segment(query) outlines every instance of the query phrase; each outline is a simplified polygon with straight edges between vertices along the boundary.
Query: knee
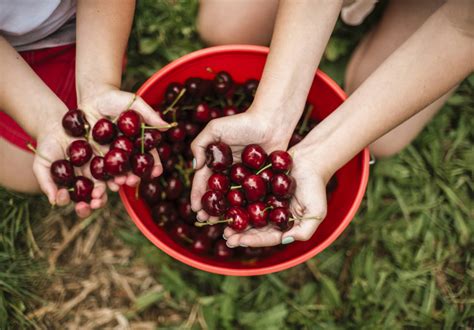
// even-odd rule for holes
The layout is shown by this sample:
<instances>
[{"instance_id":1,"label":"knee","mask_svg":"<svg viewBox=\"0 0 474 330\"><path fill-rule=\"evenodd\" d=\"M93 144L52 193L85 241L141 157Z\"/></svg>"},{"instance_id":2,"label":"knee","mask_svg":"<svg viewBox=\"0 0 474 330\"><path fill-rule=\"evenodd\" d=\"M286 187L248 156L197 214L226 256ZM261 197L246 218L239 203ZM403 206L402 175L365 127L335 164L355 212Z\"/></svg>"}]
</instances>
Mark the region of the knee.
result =
<instances>
[{"instance_id":1,"label":"knee","mask_svg":"<svg viewBox=\"0 0 474 330\"><path fill-rule=\"evenodd\" d=\"M373 142L369 147L369 149L371 153L376 159L380 159L389 158L396 155L404 149L406 145L389 145L381 143Z\"/></svg>"}]
</instances>

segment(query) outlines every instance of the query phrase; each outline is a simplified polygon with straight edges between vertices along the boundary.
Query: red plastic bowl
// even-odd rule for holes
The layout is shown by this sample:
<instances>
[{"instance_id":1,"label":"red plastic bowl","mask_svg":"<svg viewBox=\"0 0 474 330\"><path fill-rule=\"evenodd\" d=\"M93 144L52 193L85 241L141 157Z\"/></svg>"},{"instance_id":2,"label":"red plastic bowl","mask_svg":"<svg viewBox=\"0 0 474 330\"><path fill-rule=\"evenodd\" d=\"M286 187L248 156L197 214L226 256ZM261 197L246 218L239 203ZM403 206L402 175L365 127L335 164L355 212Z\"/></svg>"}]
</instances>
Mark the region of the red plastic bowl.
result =
<instances>
[{"instance_id":1,"label":"red plastic bowl","mask_svg":"<svg viewBox=\"0 0 474 330\"><path fill-rule=\"evenodd\" d=\"M327 216L311 239L306 242L295 242L265 259L254 262L220 261L208 256L197 255L176 242L162 229L153 222L147 206L142 200L135 200L135 188L124 187L119 191L127 211L136 225L151 242L169 255L182 262L196 268L209 272L226 275L248 276L268 274L290 268L303 262L319 253L332 243L348 225L354 216L362 200L367 184L369 169L369 154L367 148L357 155L337 172L338 185L329 202ZM168 84L172 82L183 82L190 76L212 79L213 75L205 69L210 66L215 72L225 70L231 74L235 81L242 82L251 78L260 79L268 52L268 48L256 46L232 45L208 48L194 52L172 62L153 75L139 90L138 94L151 105L159 103ZM322 72L318 70L307 99L314 105L313 118L321 120L327 116L343 102L346 96L337 84Z\"/></svg>"}]
</instances>

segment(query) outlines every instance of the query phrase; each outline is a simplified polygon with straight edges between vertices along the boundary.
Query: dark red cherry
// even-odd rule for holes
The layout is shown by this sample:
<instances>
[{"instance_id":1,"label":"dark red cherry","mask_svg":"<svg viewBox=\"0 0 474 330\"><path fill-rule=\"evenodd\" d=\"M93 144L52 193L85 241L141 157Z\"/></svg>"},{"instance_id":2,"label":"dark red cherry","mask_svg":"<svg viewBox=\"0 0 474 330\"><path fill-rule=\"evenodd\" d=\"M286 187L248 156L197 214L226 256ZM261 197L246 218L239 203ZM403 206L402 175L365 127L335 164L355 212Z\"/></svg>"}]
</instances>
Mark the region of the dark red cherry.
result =
<instances>
[{"instance_id":1,"label":"dark red cherry","mask_svg":"<svg viewBox=\"0 0 474 330\"><path fill-rule=\"evenodd\" d=\"M252 98L255 96L256 91L258 87L259 81L255 79L248 79L244 84L244 90L247 95Z\"/></svg>"},{"instance_id":2,"label":"dark red cherry","mask_svg":"<svg viewBox=\"0 0 474 330\"><path fill-rule=\"evenodd\" d=\"M171 147L169 144L162 142L157 148L157 149L161 162L165 162L167 160L171 157Z\"/></svg>"},{"instance_id":3,"label":"dark red cherry","mask_svg":"<svg viewBox=\"0 0 474 330\"><path fill-rule=\"evenodd\" d=\"M133 154L130 158L130 162L132 170L133 173L141 178L149 178L153 169L154 165L154 160L153 156L149 153L145 152L146 153L139 153Z\"/></svg>"},{"instance_id":4,"label":"dark red cherry","mask_svg":"<svg viewBox=\"0 0 474 330\"><path fill-rule=\"evenodd\" d=\"M182 219L189 224L193 224L196 220L196 214L192 211L191 206L189 199L190 198L181 198L178 202L177 209L178 207L178 213L181 219Z\"/></svg>"},{"instance_id":5,"label":"dark red cherry","mask_svg":"<svg viewBox=\"0 0 474 330\"><path fill-rule=\"evenodd\" d=\"M268 185L270 185L271 178L272 178L274 174L271 168L268 168L262 171L258 174L267 184Z\"/></svg>"},{"instance_id":6,"label":"dark red cherry","mask_svg":"<svg viewBox=\"0 0 474 330\"><path fill-rule=\"evenodd\" d=\"M173 200L179 198L183 192L184 188L184 186L182 182L179 178L175 177L171 177L166 179L165 194L167 199L169 200Z\"/></svg>"},{"instance_id":7,"label":"dark red cherry","mask_svg":"<svg viewBox=\"0 0 474 330\"><path fill-rule=\"evenodd\" d=\"M218 259L227 260L233 257L234 253L234 250L228 247L225 240L220 240L215 243L214 250L214 256L218 258Z\"/></svg>"},{"instance_id":8,"label":"dark red cherry","mask_svg":"<svg viewBox=\"0 0 474 330\"><path fill-rule=\"evenodd\" d=\"M105 162L104 157L98 156L94 156L96 157L93 157L90 163L90 170L93 177L98 180L105 181L110 179L112 177L106 172L105 167Z\"/></svg>"},{"instance_id":9,"label":"dark red cherry","mask_svg":"<svg viewBox=\"0 0 474 330\"><path fill-rule=\"evenodd\" d=\"M199 97L201 91L202 79L197 77L189 77L185 82L186 93L190 96L194 98L195 97Z\"/></svg>"},{"instance_id":10,"label":"dark red cherry","mask_svg":"<svg viewBox=\"0 0 474 330\"><path fill-rule=\"evenodd\" d=\"M139 196L149 203L154 204L160 201L162 189L160 185L158 177L153 179L149 180L143 180L140 182L139 189Z\"/></svg>"},{"instance_id":11,"label":"dark red cherry","mask_svg":"<svg viewBox=\"0 0 474 330\"><path fill-rule=\"evenodd\" d=\"M191 122L186 122L184 123L184 127L186 134L186 136L191 139L192 139L197 136L200 130L200 129L199 125Z\"/></svg>"},{"instance_id":12,"label":"dark red cherry","mask_svg":"<svg viewBox=\"0 0 474 330\"><path fill-rule=\"evenodd\" d=\"M233 81L231 76L230 75L230 74L224 71L219 71L215 76L213 82L213 86L216 93L222 95L226 94L226 92L230 90L230 89L233 85Z\"/></svg>"},{"instance_id":13,"label":"dark red cherry","mask_svg":"<svg viewBox=\"0 0 474 330\"><path fill-rule=\"evenodd\" d=\"M74 182L75 176L74 169L72 165L69 161L65 160L57 160L52 163L50 168L50 172L53 180L58 186L67 187L71 186Z\"/></svg>"},{"instance_id":14,"label":"dark red cherry","mask_svg":"<svg viewBox=\"0 0 474 330\"><path fill-rule=\"evenodd\" d=\"M185 242L189 243L191 240L191 235L192 231L190 226L186 224L182 223L178 223L171 227L171 235Z\"/></svg>"},{"instance_id":15,"label":"dark red cherry","mask_svg":"<svg viewBox=\"0 0 474 330\"><path fill-rule=\"evenodd\" d=\"M251 144L246 146L242 152L242 163L246 166L252 169L258 170L259 169L264 165L267 159L267 154L263 148L258 145L254 144Z\"/></svg>"},{"instance_id":16,"label":"dark red cherry","mask_svg":"<svg viewBox=\"0 0 474 330\"><path fill-rule=\"evenodd\" d=\"M202 234L200 234L195 237L191 246L192 251L198 254L203 254L208 252L211 248L211 240L206 236Z\"/></svg>"},{"instance_id":17,"label":"dark red cherry","mask_svg":"<svg viewBox=\"0 0 474 330\"><path fill-rule=\"evenodd\" d=\"M228 208L228 203L225 197L221 192L215 191L207 191L201 198L202 207L209 215L214 216L219 216L223 214Z\"/></svg>"},{"instance_id":18,"label":"dark red cherry","mask_svg":"<svg viewBox=\"0 0 474 330\"><path fill-rule=\"evenodd\" d=\"M297 133L293 133L293 135L292 135L289 143L289 147L291 147L297 144L301 141L303 140L303 136Z\"/></svg>"},{"instance_id":19,"label":"dark red cherry","mask_svg":"<svg viewBox=\"0 0 474 330\"><path fill-rule=\"evenodd\" d=\"M240 112L239 111L237 107L233 106L228 106L223 109L222 114L224 116L231 116L236 114Z\"/></svg>"},{"instance_id":20,"label":"dark red cherry","mask_svg":"<svg viewBox=\"0 0 474 330\"><path fill-rule=\"evenodd\" d=\"M141 135L136 139L134 145L137 150L141 150L142 142L143 141L144 151L149 151L153 149L154 148L158 147L162 139L161 132L156 129L146 129L145 128L143 136L143 140L141 136Z\"/></svg>"},{"instance_id":21,"label":"dark red cherry","mask_svg":"<svg viewBox=\"0 0 474 330\"><path fill-rule=\"evenodd\" d=\"M105 165L105 169L107 173L113 176L117 176L123 174L130 169L129 158L129 154L125 151L121 149L111 149L105 154L104 159Z\"/></svg>"},{"instance_id":22,"label":"dark red cherry","mask_svg":"<svg viewBox=\"0 0 474 330\"><path fill-rule=\"evenodd\" d=\"M209 177L208 182L208 189L211 190L219 191L223 193L227 193L227 192L230 188L230 182L229 178L225 175L220 173L214 173Z\"/></svg>"},{"instance_id":23,"label":"dark red cherry","mask_svg":"<svg viewBox=\"0 0 474 330\"><path fill-rule=\"evenodd\" d=\"M233 189L228 192L226 197L228 201L229 205L234 206L241 206L241 207L245 206L246 203L245 196L241 189Z\"/></svg>"},{"instance_id":24,"label":"dark red cherry","mask_svg":"<svg viewBox=\"0 0 474 330\"><path fill-rule=\"evenodd\" d=\"M265 197L267 190L265 181L261 177L257 175L250 175L245 178L242 183L242 188L244 191L246 198L249 202L257 201Z\"/></svg>"},{"instance_id":25,"label":"dark red cherry","mask_svg":"<svg viewBox=\"0 0 474 330\"><path fill-rule=\"evenodd\" d=\"M256 228L260 228L266 226L269 212L266 208L266 207L265 203L261 202L255 202L253 203L248 205L247 208L247 213L249 214L250 222L251 225Z\"/></svg>"},{"instance_id":26,"label":"dark red cherry","mask_svg":"<svg viewBox=\"0 0 474 330\"><path fill-rule=\"evenodd\" d=\"M283 173L276 173L271 180L271 191L277 198L282 199L287 199L291 198L294 194L296 187L296 183L293 177L290 176Z\"/></svg>"},{"instance_id":27,"label":"dark red cherry","mask_svg":"<svg viewBox=\"0 0 474 330\"><path fill-rule=\"evenodd\" d=\"M89 125L86 119L84 112L78 109L74 110L70 110L63 116L62 121L62 125L65 130L67 134L73 137L82 137L86 135Z\"/></svg>"},{"instance_id":28,"label":"dark red cherry","mask_svg":"<svg viewBox=\"0 0 474 330\"><path fill-rule=\"evenodd\" d=\"M239 185L241 185L245 177L246 177L252 174L252 172L246 167L241 163L234 163L230 169L230 179L235 183Z\"/></svg>"},{"instance_id":29,"label":"dark red cherry","mask_svg":"<svg viewBox=\"0 0 474 330\"><path fill-rule=\"evenodd\" d=\"M280 150L275 150L277 151L273 151L269 156L269 159L272 165L272 171L275 172L286 172L291 171L292 166L293 162L292 158L288 152Z\"/></svg>"},{"instance_id":30,"label":"dark red cherry","mask_svg":"<svg viewBox=\"0 0 474 330\"><path fill-rule=\"evenodd\" d=\"M209 106L205 103L201 103L196 106L196 107L193 112L193 121L199 123L206 123L211 119L210 114L210 110Z\"/></svg>"},{"instance_id":31,"label":"dark red cherry","mask_svg":"<svg viewBox=\"0 0 474 330\"><path fill-rule=\"evenodd\" d=\"M173 206L170 202L166 201L158 201L151 209L152 218L157 225L162 227L167 226L177 220L177 215L175 210Z\"/></svg>"},{"instance_id":32,"label":"dark red cherry","mask_svg":"<svg viewBox=\"0 0 474 330\"><path fill-rule=\"evenodd\" d=\"M83 176L77 176L74 181L73 185L73 189L70 193L71 200L77 203L80 202L84 202L88 203L91 201L92 197L92 192L94 188L94 184L93 181Z\"/></svg>"},{"instance_id":33,"label":"dark red cherry","mask_svg":"<svg viewBox=\"0 0 474 330\"><path fill-rule=\"evenodd\" d=\"M205 154L206 154L206 164L209 168L215 172L221 172L225 170L231 166L233 161L233 157L231 148L226 144L222 142L215 142L217 143L212 143L207 146Z\"/></svg>"},{"instance_id":34,"label":"dark red cherry","mask_svg":"<svg viewBox=\"0 0 474 330\"><path fill-rule=\"evenodd\" d=\"M67 154L72 165L78 167L79 167L87 163L91 158L93 154L93 150L88 142L84 140L74 140L69 146L67 150Z\"/></svg>"},{"instance_id":35,"label":"dark red cherry","mask_svg":"<svg viewBox=\"0 0 474 330\"><path fill-rule=\"evenodd\" d=\"M117 125L120 131L126 136L130 138L135 138L140 134L141 128L141 124L142 122L140 114L133 110L129 110L122 112L119 116L117 120Z\"/></svg>"},{"instance_id":36,"label":"dark red cherry","mask_svg":"<svg viewBox=\"0 0 474 330\"><path fill-rule=\"evenodd\" d=\"M289 201L287 200L280 200L274 196L272 195L268 197L267 198L265 201L266 205L270 207L277 208L281 207L286 208L290 207L289 206Z\"/></svg>"},{"instance_id":37,"label":"dark red cherry","mask_svg":"<svg viewBox=\"0 0 474 330\"><path fill-rule=\"evenodd\" d=\"M102 145L106 145L112 143L116 137L118 132L117 133L117 128L114 123L109 120L105 118L100 118L94 126L92 130L92 135L94 140L98 143Z\"/></svg>"},{"instance_id":38,"label":"dark red cherry","mask_svg":"<svg viewBox=\"0 0 474 330\"><path fill-rule=\"evenodd\" d=\"M245 209L241 207L230 207L226 213L225 212L225 217L228 221L228 226L234 230L238 232L242 232L243 231L248 227L249 223L249 216Z\"/></svg>"},{"instance_id":39,"label":"dark red cherry","mask_svg":"<svg viewBox=\"0 0 474 330\"><path fill-rule=\"evenodd\" d=\"M268 218L270 222L278 227L282 230L286 230L289 229L290 225L290 214L288 209L286 208L276 208L272 210L271 210L269 214Z\"/></svg>"},{"instance_id":40,"label":"dark red cherry","mask_svg":"<svg viewBox=\"0 0 474 330\"><path fill-rule=\"evenodd\" d=\"M172 103L180 93L183 87L180 83L179 83L174 82L169 84L165 92L165 99L167 102L168 103Z\"/></svg>"},{"instance_id":41,"label":"dark red cherry","mask_svg":"<svg viewBox=\"0 0 474 330\"><path fill-rule=\"evenodd\" d=\"M242 251L243 255L247 258L253 259L262 256L263 252L263 249L259 247L246 247L242 249Z\"/></svg>"},{"instance_id":42,"label":"dark red cherry","mask_svg":"<svg viewBox=\"0 0 474 330\"><path fill-rule=\"evenodd\" d=\"M203 234L209 238L211 240L215 240L218 238L222 237L225 228L226 227L221 224L216 224L214 225L206 226L203 228L202 229Z\"/></svg>"},{"instance_id":43,"label":"dark red cherry","mask_svg":"<svg viewBox=\"0 0 474 330\"><path fill-rule=\"evenodd\" d=\"M128 154L132 154L134 147L133 143L131 140L124 136L120 136L115 139L115 141L110 145L110 149L120 149L124 151Z\"/></svg>"},{"instance_id":44,"label":"dark red cherry","mask_svg":"<svg viewBox=\"0 0 474 330\"><path fill-rule=\"evenodd\" d=\"M165 134L169 141L174 143L177 142L184 141L184 140L186 136L186 131L184 127L184 125L180 124L178 126L170 128Z\"/></svg>"},{"instance_id":45,"label":"dark red cherry","mask_svg":"<svg viewBox=\"0 0 474 330\"><path fill-rule=\"evenodd\" d=\"M182 155L184 152L186 148L186 144L183 142L176 142L171 145L171 150L172 154L178 155Z\"/></svg>"},{"instance_id":46,"label":"dark red cherry","mask_svg":"<svg viewBox=\"0 0 474 330\"><path fill-rule=\"evenodd\" d=\"M165 172L171 172L176 170L176 167L178 163L178 158L175 156L171 156L171 157L164 161L162 161L163 168Z\"/></svg>"},{"instance_id":47,"label":"dark red cherry","mask_svg":"<svg viewBox=\"0 0 474 330\"><path fill-rule=\"evenodd\" d=\"M223 116L223 114L221 110L217 108L212 108L210 111L210 117L211 121L213 119L219 118Z\"/></svg>"}]
</instances>

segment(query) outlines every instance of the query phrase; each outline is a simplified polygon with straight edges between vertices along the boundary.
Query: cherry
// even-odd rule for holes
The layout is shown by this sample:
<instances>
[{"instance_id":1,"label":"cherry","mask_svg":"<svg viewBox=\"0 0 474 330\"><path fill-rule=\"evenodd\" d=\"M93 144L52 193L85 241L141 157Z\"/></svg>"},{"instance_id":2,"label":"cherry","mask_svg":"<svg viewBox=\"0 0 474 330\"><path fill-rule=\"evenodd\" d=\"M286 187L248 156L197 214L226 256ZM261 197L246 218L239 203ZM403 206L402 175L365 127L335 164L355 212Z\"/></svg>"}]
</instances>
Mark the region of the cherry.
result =
<instances>
[{"instance_id":1,"label":"cherry","mask_svg":"<svg viewBox=\"0 0 474 330\"><path fill-rule=\"evenodd\" d=\"M176 199L180 197L184 189L184 186L182 182L179 178L175 177L171 177L166 180L165 193L166 197L168 200L172 200Z\"/></svg>"},{"instance_id":2,"label":"cherry","mask_svg":"<svg viewBox=\"0 0 474 330\"><path fill-rule=\"evenodd\" d=\"M192 97L197 97L201 96L203 81L201 78L195 77L189 77L185 82L185 86L187 94Z\"/></svg>"},{"instance_id":3,"label":"cherry","mask_svg":"<svg viewBox=\"0 0 474 330\"><path fill-rule=\"evenodd\" d=\"M229 208L225 215L225 217L228 221L228 226L234 230L238 232L242 232L243 231L248 227L249 223L249 216L245 209L241 207L235 207L235 206Z\"/></svg>"},{"instance_id":4,"label":"cherry","mask_svg":"<svg viewBox=\"0 0 474 330\"><path fill-rule=\"evenodd\" d=\"M247 95L252 98L254 97L259 84L259 81L254 79L248 79L244 84L244 90Z\"/></svg>"},{"instance_id":5,"label":"cherry","mask_svg":"<svg viewBox=\"0 0 474 330\"><path fill-rule=\"evenodd\" d=\"M230 186L230 182L229 177L225 175L220 173L214 173L209 177L208 182L208 189L218 191L223 193L227 193L228 190L229 192Z\"/></svg>"},{"instance_id":6,"label":"cherry","mask_svg":"<svg viewBox=\"0 0 474 330\"><path fill-rule=\"evenodd\" d=\"M86 135L89 125L86 119L84 112L78 109L74 110L70 110L63 116L62 121L62 125L65 130L67 134L73 137L82 137Z\"/></svg>"},{"instance_id":7,"label":"cherry","mask_svg":"<svg viewBox=\"0 0 474 330\"><path fill-rule=\"evenodd\" d=\"M109 120L105 118L100 118L94 126L92 130L92 136L94 140L98 143L102 145L106 145L111 143L116 137L118 132L116 126Z\"/></svg>"},{"instance_id":8,"label":"cherry","mask_svg":"<svg viewBox=\"0 0 474 330\"><path fill-rule=\"evenodd\" d=\"M287 172L291 170L293 163L293 162L292 158L288 152L280 150L277 150L272 152L269 156L270 161L272 165L272 171L277 172Z\"/></svg>"},{"instance_id":9,"label":"cherry","mask_svg":"<svg viewBox=\"0 0 474 330\"><path fill-rule=\"evenodd\" d=\"M177 97L180 93L183 87L180 83L174 82L172 83L170 83L167 88L165 94L165 99L168 103L172 103Z\"/></svg>"},{"instance_id":10,"label":"cherry","mask_svg":"<svg viewBox=\"0 0 474 330\"><path fill-rule=\"evenodd\" d=\"M181 198L178 202L178 213L181 218L185 221L190 224L193 224L196 218L196 214L192 211L190 201L189 203L189 198Z\"/></svg>"},{"instance_id":11,"label":"cherry","mask_svg":"<svg viewBox=\"0 0 474 330\"><path fill-rule=\"evenodd\" d=\"M215 142L217 143L212 143L208 145L205 152L206 156L206 165L211 169L216 172L221 172L225 170L231 166L233 161L233 157L231 148L226 144L222 142Z\"/></svg>"},{"instance_id":12,"label":"cherry","mask_svg":"<svg viewBox=\"0 0 474 330\"><path fill-rule=\"evenodd\" d=\"M50 168L50 172L53 180L57 185L67 187L71 186L74 182L75 177L73 165L69 161L65 160L57 160L52 163Z\"/></svg>"},{"instance_id":13,"label":"cherry","mask_svg":"<svg viewBox=\"0 0 474 330\"><path fill-rule=\"evenodd\" d=\"M267 158L267 154L264 150L263 148L258 145L254 144L251 144L246 146L242 152L242 163L248 167L257 170L261 168L265 163Z\"/></svg>"},{"instance_id":14,"label":"cherry","mask_svg":"<svg viewBox=\"0 0 474 330\"><path fill-rule=\"evenodd\" d=\"M242 187L244 191L246 197L249 202L257 201L263 198L266 194L266 184L264 180L260 176L256 175L250 175L245 178L242 183Z\"/></svg>"},{"instance_id":15,"label":"cherry","mask_svg":"<svg viewBox=\"0 0 474 330\"><path fill-rule=\"evenodd\" d=\"M213 81L213 85L214 89L217 94L223 95L228 91L229 91L233 84L233 82L232 78L229 73L228 73L224 71L219 71L215 76Z\"/></svg>"},{"instance_id":16,"label":"cherry","mask_svg":"<svg viewBox=\"0 0 474 330\"><path fill-rule=\"evenodd\" d=\"M270 182L274 174L272 170L273 169L268 168L262 171L258 174L265 182L269 187L270 183Z\"/></svg>"},{"instance_id":17,"label":"cherry","mask_svg":"<svg viewBox=\"0 0 474 330\"><path fill-rule=\"evenodd\" d=\"M149 151L153 149L154 148L158 147L162 139L162 136L159 130L155 129L150 129L148 128L144 130L143 138L140 136L136 139L134 145L137 150L141 150L142 142L143 140L144 151Z\"/></svg>"},{"instance_id":18,"label":"cherry","mask_svg":"<svg viewBox=\"0 0 474 330\"><path fill-rule=\"evenodd\" d=\"M251 225L256 228L260 228L266 226L267 224L268 212L269 214L268 209L266 209L265 203L261 202L254 202L256 203L249 204L247 207L247 211L249 215Z\"/></svg>"},{"instance_id":19,"label":"cherry","mask_svg":"<svg viewBox=\"0 0 474 330\"><path fill-rule=\"evenodd\" d=\"M140 196L145 200L151 204L157 203L161 198L161 193L162 191L158 178L154 178L150 180L144 180L140 182L139 189Z\"/></svg>"},{"instance_id":20,"label":"cherry","mask_svg":"<svg viewBox=\"0 0 474 330\"><path fill-rule=\"evenodd\" d=\"M72 165L79 167L83 165L88 162L91 158L93 154L92 148L88 142L84 140L74 140L69 146L67 150L67 154L69 158Z\"/></svg>"},{"instance_id":21,"label":"cherry","mask_svg":"<svg viewBox=\"0 0 474 330\"><path fill-rule=\"evenodd\" d=\"M73 189L70 194L71 200L72 200L77 203L80 202L84 202L88 203L91 201L92 197L92 192L94 188L94 183L89 179L83 176L77 176L74 181L73 185Z\"/></svg>"},{"instance_id":22,"label":"cherry","mask_svg":"<svg viewBox=\"0 0 474 330\"><path fill-rule=\"evenodd\" d=\"M105 154L104 159L105 165L105 169L107 173L113 176L117 176L122 174L129 170L129 155L125 150L115 148L110 150Z\"/></svg>"},{"instance_id":23,"label":"cherry","mask_svg":"<svg viewBox=\"0 0 474 330\"><path fill-rule=\"evenodd\" d=\"M212 108L210 111L210 119L214 119L219 118L223 116L223 114L221 110L217 108Z\"/></svg>"},{"instance_id":24,"label":"cherry","mask_svg":"<svg viewBox=\"0 0 474 330\"><path fill-rule=\"evenodd\" d=\"M260 257L263 253L264 250L262 248L258 247L244 247L242 251L245 257L250 258L255 258Z\"/></svg>"},{"instance_id":25,"label":"cherry","mask_svg":"<svg viewBox=\"0 0 474 330\"><path fill-rule=\"evenodd\" d=\"M213 191L208 191L202 196L201 201L203 209L211 216L219 216L223 214L228 208L228 203L226 199L222 193L218 191Z\"/></svg>"},{"instance_id":26,"label":"cherry","mask_svg":"<svg viewBox=\"0 0 474 330\"><path fill-rule=\"evenodd\" d=\"M140 134L141 126L141 122L142 122L140 114L133 110L128 110L121 113L117 120L117 125L121 132L126 136L130 138L135 138Z\"/></svg>"},{"instance_id":27,"label":"cherry","mask_svg":"<svg viewBox=\"0 0 474 330\"><path fill-rule=\"evenodd\" d=\"M286 230L289 229L290 225L290 214L288 208L284 208L280 207L282 208L276 208L270 211L268 218L271 223L277 226L282 230Z\"/></svg>"},{"instance_id":28,"label":"cherry","mask_svg":"<svg viewBox=\"0 0 474 330\"><path fill-rule=\"evenodd\" d=\"M206 236L202 234L201 234L196 237L195 237L191 246L193 252L194 252L198 254L203 254L209 251L211 247L211 240Z\"/></svg>"},{"instance_id":29,"label":"cherry","mask_svg":"<svg viewBox=\"0 0 474 330\"><path fill-rule=\"evenodd\" d=\"M95 179L105 181L111 178L111 176L106 172L105 167L105 162L104 157L98 156L94 156L91 161L90 164L90 170L92 175Z\"/></svg>"},{"instance_id":30,"label":"cherry","mask_svg":"<svg viewBox=\"0 0 474 330\"><path fill-rule=\"evenodd\" d=\"M198 123L206 123L211 119L210 114L210 110L209 106L205 103L199 103L195 108L193 112L193 121L197 122Z\"/></svg>"},{"instance_id":31,"label":"cherry","mask_svg":"<svg viewBox=\"0 0 474 330\"><path fill-rule=\"evenodd\" d=\"M280 200L274 196L272 195L266 198L265 202L269 207L278 208L280 207L287 208L289 207L289 201L287 200Z\"/></svg>"},{"instance_id":32,"label":"cherry","mask_svg":"<svg viewBox=\"0 0 474 330\"><path fill-rule=\"evenodd\" d=\"M180 155L183 154L186 148L186 146L184 142L175 142L177 143L173 143L171 147L171 152L176 155Z\"/></svg>"},{"instance_id":33,"label":"cherry","mask_svg":"<svg viewBox=\"0 0 474 330\"><path fill-rule=\"evenodd\" d=\"M246 202L244 194L241 189L233 189L228 192L226 197L228 201L229 205L234 206L245 206Z\"/></svg>"},{"instance_id":34,"label":"cherry","mask_svg":"<svg viewBox=\"0 0 474 330\"><path fill-rule=\"evenodd\" d=\"M110 145L110 149L119 149L124 150L128 155L132 154L134 147L133 143L131 140L124 136L120 136Z\"/></svg>"},{"instance_id":35,"label":"cherry","mask_svg":"<svg viewBox=\"0 0 474 330\"><path fill-rule=\"evenodd\" d=\"M190 241L191 233L192 233L191 228L190 226L183 223L176 223L171 229L171 235L183 241L188 242Z\"/></svg>"},{"instance_id":36,"label":"cherry","mask_svg":"<svg viewBox=\"0 0 474 330\"><path fill-rule=\"evenodd\" d=\"M222 114L224 116L231 116L236 114L240 112L239 111L237 107L233 106L228 106L223 109Z\"/></svg>"},{"instance_id":37,"label":"cherry","mask_svg":"<svg viewBox=\"0 0 474 330\"><path fill-rule=\"evenodd\" d=\"M232 258L234 254L234 250L228 247L225 240L220 240L215 243L214 250L214 254L217 258L225 260ZM208 226L211 227L215 227L213 226Z\"/></svg>"},{"instance_id":38,"label":"cherry","mask_svg":"<svg viewBox=\"0 0 474 330\"><path fill-rule=\"evenodd\" d=\"M176 221L177 219L176 211L171 203L166 201L158 201L151 209L152 218L158 226L164 227L171 223Z\"/></svg>"},{"instance_id":39,"label":"cherry","mask_svg":"<svg viewBox=\"0 0 474 330\"><path fill-rule=\"evenodd\" d=\"M220 237L222 237L224 230L224 226L221 224L214 224L216 225L209 226L205 226L202 230L202 231L206 237L207 236L210 240L215 240Z\"/></svg>"},{"instance_id":40,"label":"cherry","mask_svg":"<svg viewBox=\"0 0 474 330\"><path fill-rule=\"evenodd\" d=\"M186 133L186 136L191 139L192 139L198 135L199 133L200 128L197 124L189 122L185 122L184 124L184 128Z\"/></svg>"},{"instance_id":41,"label":"cherry","mask_svg":"<svg viewBox=\"0 0 474 330\"><path fill-rule=\"evenodd\" d=\"M230 169L230 179L235 183L239 185L242 184L243 180L248 176L252 174L252 172L246 167L241 163L234 163Z\"/></svg>"},{"instance_id":42,"label":"cherry","mask_svg":"<svg viewBox=\"0 0 474 330\"><path fill-rule=\"evenodd\" d=\"M165 143L162 143L157 147L157 151L159 155L161 161L164 162L170 158L171 156L171 148L169 144Z\"/></svg>"},{"instance_id":43,"label":"cherry","mask_svg":"<svg viewBox=\"0 0 474 330\"><path fill-rule=\"evenodd\" d=\"M130 162L132 170L133 173L141 178L149 178L153 169L154 164L154 160L153 156L149 153L145 152L146 153L139 153L133 154L130 158Z\"/></svg>"},{"instance_id":44,"label":"cherry","mask_svg":"<svg viewBox=\"0 0 474 330\"><path fill-rule=\"evenodd\" d=\"M178 160L176 156L171 156L171 157L166 160L167 161L162 162L163 167L164 171L169 172L171 172L175 170L178 163Z\"/></svg>"},{"instance_id":45,"label":"cherry","mask_svg":"<svg viewBox=\"0 0 474 330\"><path fill-rule=\"evenodd\" d=\"M177 142L184 141L184 140L186 136L186 131L183 125L182 124L178 124L178 126L171 128L166 132L166 135L169 141L173 142Z\"/></svg>"},{"instance_id":46,"label":"cherry","mask_svg":"<svg viewBox=\"0 0 474 330\"><path fill-rule=\"evenodd\" d=\"M296 187L296 183L293 177L287 175L283 173L275 174L271 180L271 189L276 198L283 199L288 199L292 197L295 191Z\"/></svg>"}]
</instances>

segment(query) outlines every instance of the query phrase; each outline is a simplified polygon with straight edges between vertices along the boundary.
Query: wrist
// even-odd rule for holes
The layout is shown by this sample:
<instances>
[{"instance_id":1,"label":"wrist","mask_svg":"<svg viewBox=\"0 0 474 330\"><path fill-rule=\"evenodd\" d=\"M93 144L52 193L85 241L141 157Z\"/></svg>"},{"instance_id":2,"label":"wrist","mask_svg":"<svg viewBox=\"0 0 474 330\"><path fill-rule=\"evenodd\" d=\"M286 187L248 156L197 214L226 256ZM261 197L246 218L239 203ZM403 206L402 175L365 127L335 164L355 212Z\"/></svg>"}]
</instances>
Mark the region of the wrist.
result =
<instances>
[{"instance_id":1,"label":"wrist","mask_svg":"<svg viewBox=\"0 0 474 330\"><path fill-rule=\"evenodd\" d=\"M32 137L39 141L44 136L51 132L57 131L61 132L63 131L62 124L62 119L64 115L68 110L64 104L59 104L55 106L44 107L48 109L40 112L35 112L39 115L33 119L34 121L34 125L31 132ZM45 125L44 118L48 118L48 123Z\"/></svg>"},{"instance_id":2,"label":"wrist","mask_svg":"<svg viewBox=\"0 0 474 330\"><path fill-rule=\"evenodd\" d=\"M102 82L93 81L88 79L81 79L77 81L77 101L79 109L84 109L88 107L93 101L97 95L100 95L106 92L114 90L119 90L119 86L115 84Z\"/></svg>"}]
</instances>

